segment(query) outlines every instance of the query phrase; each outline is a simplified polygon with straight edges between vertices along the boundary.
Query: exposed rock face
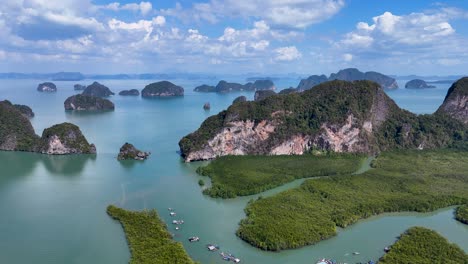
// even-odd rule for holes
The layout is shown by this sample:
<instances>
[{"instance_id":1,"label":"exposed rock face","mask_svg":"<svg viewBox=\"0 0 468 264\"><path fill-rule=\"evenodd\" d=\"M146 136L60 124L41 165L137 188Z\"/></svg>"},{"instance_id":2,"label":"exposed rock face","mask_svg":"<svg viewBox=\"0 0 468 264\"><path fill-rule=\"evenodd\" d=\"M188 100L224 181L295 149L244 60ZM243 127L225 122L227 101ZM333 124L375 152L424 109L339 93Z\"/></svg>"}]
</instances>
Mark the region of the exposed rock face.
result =
<instances>
[{"instance_id":1,"label":"exposed rock face","mask_svg":"<svg viewBox=\"0 0 468 264\"><path fill-rule=\"evenodd\" d=\"M20 111L22 115L28 118L33 118L35 115L31 108L29 106L16 104L14 105L13 105L16 109Z\"/></svg>"},{"instance_id":2,"label":"exposed rock face","mask_svg":"<svg viewBox=\"0 0 468 264\"><path fill-rule=\"evenodd\" d=\"M364 73L355 68L350 68L341 70L337 73L332 73L328 79L329 81L336 80L352 81L361 80L367 80L375 82L379 84L382 88L389 89L397 89L398 85L395 79L380 73L376 72L372 72L372 71Z\"/></svg>"},{"instance_id":3,"label":"exposed rock face","mask_svg":"<svg viewBox=\"0 0 468 264\"><path fill-rule=\"evenodd\" d=\"M120 149L120 151L117 158L119 160L130 160L128 159L135 160L144 160L148 158L151 153L149 152L144 152L137 149L131 144L129 143L125 143Z\"/></svg>"},{"instance_id":4,"label":"exposed rock face","mask_svg":"<svg viewBox=\"0 0 468 264\"><path fill-rule=\"evenodd\" d=\"M76 84L74 86L74 90L77 91L81 91L85 90L87 86L86 85Z\"/></svg>"},{"instance_id":5,"label":"exposed rock face","mask_svg":"<svg viewBox=\"0 0 468 264\"><path fill-rule=\"evenodd\" d=\"M383 150L407 148L415 149L445 147L468 139L466 126L456 120L427 115L419 116L399 108L386 94L377 83L366 81L347 82L343 81L333 81L324 83L304 92L275 96L265 101L231 105L228 109L206 119L198 130L181 139L179 143L182 155L186 161L205 160L227 155L261 154L266 155L298 155L316 149L338 152L376 153ZM458 110L461 105L465 107L467 93L463 96L458 93L447 96L453 98ZM467 108L462 108L462 113Z\"/></svg>"},{"instance_id":6,"label":"exposed rock face","mask_svg":"<svg viewBox=\"0 0 468 264\"><path fill-rule=\"evenodd\" d=\"M197 86L194 90L194 91L199 92L215 92L215 86L212 86L204 84L204 85Z\"/></svg>"},{"instance_id":7,"label":"exposed rock face","mask_svg":"<svg viewBox=\"0 0 468 264\"><path fill-rule=\"evenodd\" d=\"M28 118L24 115L13 105L9 101L5 100L6 101L0 101L0 150L7 150L12 151L16 150L23 151L33 151L39 138L35 133L33 128Z\"/></svg>"},{"instance_id":8,"label":"exposed rock face","mask_svg":"<svg viewBox=\"0 0 468 264\"><path fill-rule=\"evenodd\" d=\"M94 144L89 144L85 137L82 134L78 126L70 123L62 123L51 127L44 130L41 139L40 147L38 151L44 154L60 155L67 154L96 154L96 149Z\"/></svg>"},{"instance_id":9,"label":"exposed rock face","mask_svg":"<svg viewBox=\"0 0 468 264\"><path fill-rule=\"evenodd\" d=\"M47 154L71 154L94 153L96 152L94 145L88 143L77 126L69 123L60 124L44 130L43 134L41 138L35 134L34 130L28 118L24 116L8 101L0 101L0 150L37 152Z\"/></svg>"},{"instance_id":10,"label":"exposed rock face","mask_svg":"<svg viewBox=\"0 0 468 264\"><path fill-rule=\"evenodd\" d=\"M136 89L133 89L129 90L124 90L120 92L119 91L119 95L124 96L139 96L140 94L140 92Z\"/></svg>"},{"instance_id":11,"label":"exposed rock face","mask_svg":"<svg viewBox=\"0 0 468 264\"><path fill-rule=\"evenodd\" d=\"M281 90L278 94L285 94L298 93L299 91L298 89L291 87L286 89Z\"/></svg>"},{"instance_id":12,"label":"exposed rock face","mask_svg":"<svg viewBox=\"0 0 468 264\"><path fill-rule=\"evenodd\" d=\"M271 96L276 95L276 93L272 90L259 90L255 92L254 99L255 101L259 101Z\"/></svg>"},{"instance_id":13,"label":"exposed rock face","mask_svg":"<svg viewBox=\"0 0 468 264\"><path fill-rule=\"evenodd\" d=\"M274 81L268 80L256 80L252 85L251 89L254 90L258 91L259 90L275 90L275 86L273 82Z\"/></svg>"},{"instance_id":14,"label":"exposed rock face","mask_svg":"<svg viewBox=\"0 0 468 264\"><path fill-rule=\"evenodd\" d=\"M464 124L468 124L468 77L464 77L453 84L449 89L446 97L443 103L436 112L441 113L447 114L452 117L464 123Z\"/></svg>"},{"instance_id":15,"label":"exposed rock face","mask_svg":"<svg viewBox=\"0 0 468 264\"><path fill-rule=\"evenodd\" d=\"M209 102L208 102L204 104L203 109L206 110L210 110L211 106Z\"/></svg>"},{"instance_id":16,"label":"exposed rock face","mask_svg":"<svg viewBox=\"0 0 468 264\"><path fill-rule=\"evenodd\" d=\"M184 94L184 90L183 88L172 83L168 81L159 81L161 82L152 83L146 86L142 91L142 97L159 97L178 96L183 96Z\"/></svg>"},{"instance_id":17,"label":"exposed rock face","mask_svg":"<svg viewBox=\"0 0 468 264\"><path fill-rule=\"evenodd\" d=\"M46 82L38 85L37 90L37 91L42 92L56 92L57 90L57 88L55 84L51 82Z\"/></svg>"},{"instance_id":18,"label":"exposed rock face","mask_svg":"<svg viewBox=\"0 0 468 264\"><path fill-rule=\"evenodd\" d=\"M108 97L115 94L109 89L109 88L97 82L93 82L92 84L86 87L82 94L85 95L99 97Z\"/></svg>"},{"instance_id":19,"label":"exposed rock face","mask_svg":"<svg viewBox=\"0 0 468 264\"><path fill-rule=\"evenodd\" d=\"M423 80L419 79L415 79L406 83L405 86L406 89L420 89L431 88L435 88L435 86L429 85Z\"/></svg>"},{"instance_id":20,"label":"exposed rock face","mask_svg":"<svg viewBox=\"0 0 468 264\"><path fill-rule=\"evenodd\" d=\"M311 76L310 76L306 79L302 79L297 87L297 90L302 91L310 89L319 84L324 82L328 81L328 78L324 75L313 75Z\"/></svg>"},{"instance_id":21,"label":"exposed rock face","mask_svg":"<svg viewBox=\"0 0 468 264\"><path fill-rule=\"evenodd\" d=\"M78 94L80 95L75 95L70 97L65 100L64 104L65 110L89 111L97 111L110 110L114 110L115 106L112 102L106 99L92 96L84 95Z\"/></svg>"},{"instance_id":22,"label":"exposed rock face","mask_svg":"<svg viewBox=\"0 0 468 264\"><path fill-rule=\"evenodd\" d=\"M233 104L241 102L246 102L247 100L248 99L244 96L241 96L237 97L237 98L233 100Z\"/></svg>"}]
</instances>

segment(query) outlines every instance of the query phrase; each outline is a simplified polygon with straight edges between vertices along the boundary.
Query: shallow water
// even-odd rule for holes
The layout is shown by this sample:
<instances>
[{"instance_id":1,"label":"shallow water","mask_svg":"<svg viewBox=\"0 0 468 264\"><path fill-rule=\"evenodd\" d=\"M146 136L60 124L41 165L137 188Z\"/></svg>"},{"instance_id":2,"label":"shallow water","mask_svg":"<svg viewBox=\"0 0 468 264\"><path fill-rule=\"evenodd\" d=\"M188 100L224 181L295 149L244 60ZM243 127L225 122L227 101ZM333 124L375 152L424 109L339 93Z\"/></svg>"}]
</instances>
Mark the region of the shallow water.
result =
<instances>
[{"instance_id":1,"label":"shallow water","mask_svg":"<svg viewBox=\"0 0 468 264\"><path fill-rule=\"evenodd\" d=\"M130 209L156 208L168 224L171 220L166 207L173 207L177 213L177 219L184 219L185 223L176 234L176 239L183 242L188 252L194 259L203 263L224 263L217 253L209 253L203 245L216 242L225 251L235 254L245 263L310 263L325 256L350 263L377 258L383 254L382 249L395 241L395 237L409 227L419 225L433 228L468 252L468 227L453 220L453 207L428 214L403 213L378 216L360 222L339 232L338 236L312 246L277 253L261 251L252 247L235 236L238 222L244 217L243 209L248 201L259 195L226 200L214 199L202 195L198 180L203 178L194 173L200 163L184 164L177 153L179 139L197 128L205 118L226 108L234 98L242 94L252 99L254 93L212 94L193 93L192 89L204 81L174 80L187 89L184 98L160 99L143 99L139 97L124 97L116 95L110 99L117 105L114 112L88 114L64 112L63 101L73 93L73 82L56 82L59 90L54 95L36 92L38 80L0 80L0 98L31 106L37 116L31 120L38 134L45 128L60 122L72 122L79 126L89 141L96 144L98 153L94 156L47 156L29 153L0 152L0 251L0 263L128 263L129 255L123 231L118 223L110 219L105 212L106 206L111 203ZM387 93L401 106L416 113L430 113L435 111L444 98L449 85L440 85L435 89L417 91L401 89ZM128 141L143 150L153 152L146 162L117 162L116 156L121 145ZM128 81L106 80L102 82L116 92L125 89L142 89L149 81L132 80ZM302 179L260 194L266 196L301 185ZM296 80L281 81L279 87L297 86ZM200 243L188 243L187 238L194 235L201 237ZM205 111L201 108L206 101L211 103L211 111ZM345 255L359 250L360 256ZM170 223L169 231L176 232Z\"/></svg>"}]
</instances>

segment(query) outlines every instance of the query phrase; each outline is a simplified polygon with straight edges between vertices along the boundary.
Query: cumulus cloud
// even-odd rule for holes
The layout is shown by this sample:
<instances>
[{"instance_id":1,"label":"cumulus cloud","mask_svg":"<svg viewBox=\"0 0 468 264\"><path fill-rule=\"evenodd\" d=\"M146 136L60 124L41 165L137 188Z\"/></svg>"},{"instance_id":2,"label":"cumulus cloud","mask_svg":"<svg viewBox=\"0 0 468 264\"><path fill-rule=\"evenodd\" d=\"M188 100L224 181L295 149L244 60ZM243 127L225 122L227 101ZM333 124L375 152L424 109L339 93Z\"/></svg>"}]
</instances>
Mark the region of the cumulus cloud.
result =
<instances>
[{"instance_id":1,"label":"cumulus cloud","mask_svg":"<svg viewBox=\"0 0 468 264\"><path fill-rule=\"evenodd\" d=\"M192 7L184 9L181 4L176 4L175 8L163 10L161 11L165 14L178 17L183 19L190 18L198 21L202 20L215 23L225 16L236 17L250 17L266 21L267 23L276 27L303 29L310 25L318 23L330 18L339 12L344 6L344 0L296 0L292 1L278 0L272 0L268 1L260 0L211 0L210 2L200 3L195 3Z\"/></svg>"},{"instance_id":2,"label":"cumulus cloud","mask_svg":"<svg viewBox=\"0 0 468 264\"><path fill-rule=\"evenodd\" d=\"M122 5L118 2L114 2L104 6L100 6L97 8L104 9L115 11L128 10L128 11L139 12L144 16L148 15L152 10L152 6L151 2L130 3Z\"/></svg>"},{"instance_id":3,"label":"cumulus cloud","mask_svg":"<svg viewBox=\"0 0 468 264\"><path fill-rule=\"evenodd\" d=\"M276 55L275 60L278 61L291 61L296 60L302 57L302 55L299 51L295 46L290 46L286 47L282 47L275 49Z\"/></svg>"}]
</instances>

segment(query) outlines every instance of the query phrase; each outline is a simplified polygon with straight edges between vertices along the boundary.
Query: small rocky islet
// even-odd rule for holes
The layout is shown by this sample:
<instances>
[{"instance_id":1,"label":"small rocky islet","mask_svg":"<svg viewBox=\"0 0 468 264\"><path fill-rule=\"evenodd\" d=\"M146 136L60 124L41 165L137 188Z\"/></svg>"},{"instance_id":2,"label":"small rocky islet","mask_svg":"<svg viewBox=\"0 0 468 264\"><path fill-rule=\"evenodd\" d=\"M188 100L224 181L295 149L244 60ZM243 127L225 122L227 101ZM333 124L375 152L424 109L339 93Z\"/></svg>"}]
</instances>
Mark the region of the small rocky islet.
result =
<instances>
[{"instance_id":1,"label":"small rocky islet","mask_svg":"<svg viewBox=\"0 0 468 264\"><path fill-rule=\"evenodd\" d=\"M143 160L147 159L150 155L151 154L150 152L146 152L139 150L129 143L125 143L120 149L119 153L117 157L118 160Z\"/></svg>"},{"instance_id":2,"label":"small rocky islet","mask_svg":"<svg viewBox=\"0 0 468 264\"><path fill-rule=\"evenodd\" d=\"M37 88L37 91L42 92L57 92L57 88L55 84L51 82L45 82L40 84L39 84Z\"/></svg>"},{"instance_id":3,"label":"small rocky islet","mask_svg":"<svg viewBox=\"0 0 468 264\"><path fill-rule=\"evenodd\" d=\"M0 101L0 150L15 151L23 151L54 155L73 154L92 154L96 153L96 149L94 145L89 143L83 135L78 126L70 123L66 123L58 124L44 130L41 137L36 134L28 118L24 115L8 101Z\"/></svg>"},{"instance_id":4,"label":"small rocky islet","mask_svg":"<svg viewBox=\"0 0 468 264\"><path fill-rule=\"evenodd\" d=\"M423 89L432 88L436 88L436 87L432 85L428 85L424 80L418 79L413 79L415 80L411 80L406 83L405 86L406 89Z\"/></svg>"},{"instance_id":5,"label":"small rocky islet","mask_svg":"<svg viewBox=\"0 0 468 264\"><path fill-rule=\"evenodd\" d=\"M275 89L274 83L270 80L257 80L253 83L249 82L245 84L242 84L220 80L216 86L212 86L204 84L199 86L194 89L195 92L210 92L223 93L243 91L271 90Z\"/></svg>"},{"instance_id":6,"label":"small rocky islet","mask_svg":"<svg viewBox=\"0 0 468 264\"><path fill-rule=\"evenodd\" d=\"M139 96L140 94L139 90L135 89L131 89L129 90L124 90L119 92L119 95L124 96Z\"/></svg>"},{"instance_id":7,"label":"small rocky islet","mask_svg":"<svg viewBox=\"0 0 468 264\"><path fill-rule=\"evenodd\" d=\"M157 82L146 85L144 89L142 90L141 95L144 98L165 97L183 96L184 94L184 89L181 87L176 85L171 82L167 81L159 81L161 82Z\"/></svg>"},{"instance_id":8,"label":"small rocky islet","mask_svg":"<svg viewBox=\"0 0 468 264\"><path fill-rule=\"evenodd\" d=\"M108 86L103 85L98 82L93 82L93 83L85 88L82 93L84 95L99 97L108 97L115 94L107 87Z\"/></svg>"}]
</instances>

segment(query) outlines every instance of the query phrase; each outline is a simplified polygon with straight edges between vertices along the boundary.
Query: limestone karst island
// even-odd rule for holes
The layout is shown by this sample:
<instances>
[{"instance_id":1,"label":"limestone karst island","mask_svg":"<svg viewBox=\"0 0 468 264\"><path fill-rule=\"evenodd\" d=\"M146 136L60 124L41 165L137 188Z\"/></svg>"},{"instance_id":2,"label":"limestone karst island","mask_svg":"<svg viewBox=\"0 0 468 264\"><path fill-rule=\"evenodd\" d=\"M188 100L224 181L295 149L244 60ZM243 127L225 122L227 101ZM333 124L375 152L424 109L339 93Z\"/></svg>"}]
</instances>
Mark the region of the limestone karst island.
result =
<instances>
[{"instance_id":1,"label":"limestone karst island","mask_svg":"<svg viewBox=\"0 0 468 264\"><path fill-rule=\"evenodd\" d=\"M280 0L267 1L225 0L129 0L121 1L99 0L4 0L0 5L0 212L0 264L124 264L221 264L226 263L267 264L468 264L468 30L468 1Z\"/></svg>"}]
</instances>

